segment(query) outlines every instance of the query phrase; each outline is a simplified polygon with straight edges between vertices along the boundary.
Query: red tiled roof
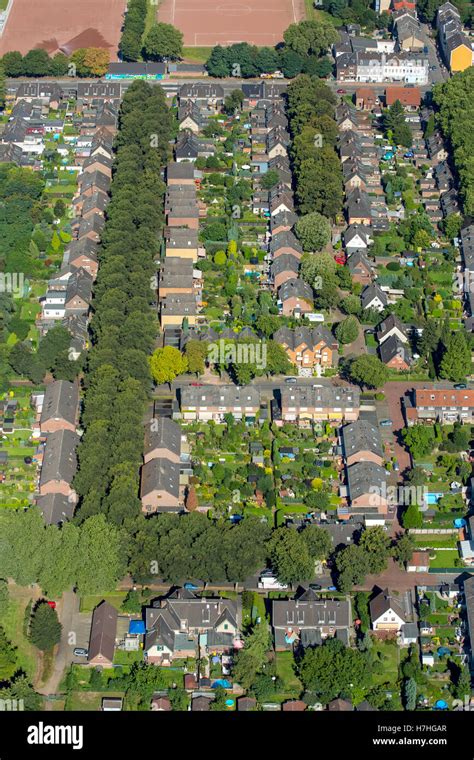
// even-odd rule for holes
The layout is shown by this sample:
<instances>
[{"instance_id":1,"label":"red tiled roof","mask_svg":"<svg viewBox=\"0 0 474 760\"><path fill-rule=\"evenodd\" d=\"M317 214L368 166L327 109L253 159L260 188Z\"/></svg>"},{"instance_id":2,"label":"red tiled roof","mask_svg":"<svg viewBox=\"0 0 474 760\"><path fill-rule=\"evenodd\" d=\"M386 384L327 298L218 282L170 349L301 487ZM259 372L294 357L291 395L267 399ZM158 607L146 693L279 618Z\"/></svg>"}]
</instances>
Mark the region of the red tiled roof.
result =
<instances>
[{"instance_id":1,"label":"red tiled roof","mask_svg":"<svg viewBox=\"0 0 474 760\"><path fill-rule=\"evenodd\" d=\"M387 106L392 105L397 99L405 106L419 107L421 103L421 94L419 88L415 87L411 88L407 88L402 86L390 86L392 87L387 87L385 93Z\"/></svg>"},{"instance_id":2,"label":"red tiled roof","mask_svg":"<svg viewBox=\"0 0 474 760\"><path fill-rule=\"evenodd\" d=\"M460 407L465 406L470 407L474 407L474 390L466 389L454 390L456 389L446 389L442 390L436 389L415 389L415 401L416 407L440 407L449 406Z\"/></svg>"}]
</instances>

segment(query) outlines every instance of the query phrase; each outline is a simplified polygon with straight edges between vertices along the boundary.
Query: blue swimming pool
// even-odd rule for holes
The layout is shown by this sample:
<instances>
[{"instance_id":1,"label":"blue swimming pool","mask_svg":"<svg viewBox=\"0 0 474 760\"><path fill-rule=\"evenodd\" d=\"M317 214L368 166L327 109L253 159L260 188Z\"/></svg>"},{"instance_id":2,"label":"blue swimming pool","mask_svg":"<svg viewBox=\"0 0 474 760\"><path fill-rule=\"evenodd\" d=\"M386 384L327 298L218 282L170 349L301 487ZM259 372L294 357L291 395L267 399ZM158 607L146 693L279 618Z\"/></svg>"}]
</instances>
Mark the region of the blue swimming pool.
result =
<instances>
[{"instance_id":1,"label":"blue swimming pool","mask_svg":"<svg viewBox=\"0 0 474 760\"><path fill-rule=\"evenodd\" d=\"M426 503L429 505L434 505L438 503L439 498L443 496L443 493L439 493L431 492L427 494L426 495Z\"/></svg>"}]
</instances>

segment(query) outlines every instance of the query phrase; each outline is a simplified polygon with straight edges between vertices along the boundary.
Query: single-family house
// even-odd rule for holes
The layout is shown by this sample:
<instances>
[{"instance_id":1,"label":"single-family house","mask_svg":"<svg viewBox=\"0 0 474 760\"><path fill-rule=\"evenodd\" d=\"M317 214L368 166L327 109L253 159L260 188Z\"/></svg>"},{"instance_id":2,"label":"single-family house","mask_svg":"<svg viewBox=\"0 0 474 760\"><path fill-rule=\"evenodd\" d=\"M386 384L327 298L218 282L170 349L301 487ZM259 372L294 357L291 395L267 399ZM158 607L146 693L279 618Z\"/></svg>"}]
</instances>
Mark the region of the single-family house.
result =
<instances>
[{"instance_id":1,"label":"single-family house","mask_svg":"<svg viewBox=\"0 0 474 760\"><path fill-rule=\"evenodd\" d=\"M388 632L399 632L407 621L406 616L399 601L386 589L381 591L370 601L369 606L372 628L375 631Z\"/></svg>"}]
</instances>

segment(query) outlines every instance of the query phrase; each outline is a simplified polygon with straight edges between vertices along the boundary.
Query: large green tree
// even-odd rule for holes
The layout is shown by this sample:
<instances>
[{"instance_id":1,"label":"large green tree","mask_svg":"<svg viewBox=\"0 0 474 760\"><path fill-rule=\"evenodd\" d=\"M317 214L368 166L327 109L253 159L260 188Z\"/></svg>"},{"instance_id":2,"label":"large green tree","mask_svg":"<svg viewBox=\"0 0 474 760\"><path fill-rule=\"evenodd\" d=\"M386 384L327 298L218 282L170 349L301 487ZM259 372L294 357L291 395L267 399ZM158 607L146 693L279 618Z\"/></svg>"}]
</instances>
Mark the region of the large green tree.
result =
<instances>
[{"instance_id":1,"label":"large green tree","mask_svg":"<svg viewBox=\"0 0 474 760\"><path fill-rule=\"evenodd\" d=\"M362 355L351 362L349 369L349 375L353 381L360 385L375 388L379 388L388 380L388 370L378 357L371 355Z\"/></svg>"},{"instance_id":2,"label":"large green tree","mask_svg":"<svg viewBox=\"0 0 474 760\"><path fill-rule=\"evenodd\" d=\"M183 36L182 32L171 24L163 23L157 23L151 27L145 38L144 45L144 54L147 59L156 61L169 60L176 60L182 58L183 46Z\"/></svg>"},{"instance_id":3,"label":"large green tree","mask_svg":"<svg viewBox=\"0 0 474 760\"><path fill-rule=\"evenodd\" d=\"M36 606L32 615L30 625L30 638L33 644L39 649L43 651L49 651L60 641L61 635L61 625L58 619L56 611L44 601L40 601Z\"/></svg>"},{"instance_id":4,"label":"large green tree","mask_svg":"<svg viewBox=\"0 0 474 760\"><path fill-rule=\"evenodd\" d=\"M295 231L302 245L303 250L312 252L321 250L326 246L330 239L331 235L331 227L328 219L324 216L316 212L313 212L299 218L295 226Z\"/></svg>"}]
</instances>

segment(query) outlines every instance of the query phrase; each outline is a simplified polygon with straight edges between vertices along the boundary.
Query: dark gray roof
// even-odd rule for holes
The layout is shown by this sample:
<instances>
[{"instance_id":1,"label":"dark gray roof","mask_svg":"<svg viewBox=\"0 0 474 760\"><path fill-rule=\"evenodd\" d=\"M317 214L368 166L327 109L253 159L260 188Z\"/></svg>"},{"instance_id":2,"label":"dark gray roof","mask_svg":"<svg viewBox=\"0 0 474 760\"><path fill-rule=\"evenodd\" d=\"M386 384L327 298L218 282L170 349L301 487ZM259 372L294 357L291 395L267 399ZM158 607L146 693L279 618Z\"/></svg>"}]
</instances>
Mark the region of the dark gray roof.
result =
<instances>
[{"instance_id":1,"label":"dark gray roof","mask_svg":"<svg viewBox=\"0 0 474 760\"><path fill-rule=\"evenodd\" d=\"M181 389L181 409L185 410L192 407L223 407L228 408L241 407L243 412L248 407L254 408L259 406L260 402L260 394L258 388L251 386L246 386L222 385L218 386L209 385L197 387L187 386Z\"/></svg>"},{"instance_id":2,"label":"dark gray roof","mask_svg":"<svg viewBox=\"0 0 474 760\"><path fill-rule=\"evenodd\" d=\"M113 160L102 154L98 154L96 155L91 155L85 159L82 165L84 171L90 166L92 166L97 163L104 167L106 169L112 169Z\"/></svg>"},{"instance_id":3,"label":"dark gray roof","mask_svg":"<svg viewBox=\"0 0 474 760\"><path fill-rule=\"evenodd\" d=\"M78 230L78 242L85 238L90 232L94 232L99 238L105 225L105 221L104 216L98 213L94 213L86 218L81 219Z\"/></svg>"},{"instance_id":4,"label":"dark gray roof","mask_svg":"<svg viewBox=\"0 0 474 760\"><path fill-rule=\"evenodd\" d=\"M418 638L418 627L416 623L405 623L402 627L402 631L403 635L407 638Z\"/></svg>"},{"instance_id":5,"label":"dark gray roof","mask_svg":"<svg viewBox=\"0 0 474 760\"><path fill-rule=\"evenodd\" d=\"M291 272L297 275L300 267L300 263L298 258L291 254L282 254L275 259L272 263L270 269L273 278L284 272Z\"/></svg>"},{"instance_id":6,"label":"dark gray roof","mask_svg":"<svg viewBox=\"0 0 474 760\"><path fill-rule=\"evenodd\" d=\"M232 636L230 632L220 632L216 629L223 624L230 623L234 628L238 628L240 617L240 605L238 601L219 598L204 598L198 597L190 591L178 589L166 598L159 600L150 607L146 608L145 616L146 620L146 628L145 651L163 642L172 652L183 645L187 640L196 643L198 634L205 632L214 634L214 644L228 646L232 645Z\"/></svg>"},{"instance_id":7,"label":"dark gray roof","mask_svg":"<svg viewBox=\"0 0 474 760\"><path fill-rule=\"evenodd\" d=\"M355 188L348 196L346 205L347 207L349 217L370 218L371 214L371 201L369 195L364 191L359 188Z\"/></svg>"},{"instance_id":8,"label":"dark gray roof","mask_svg":"<svg viewBox=\"0 0 474 760\"><path fill-rule=\"evenodd\" d=\"M279 298L282 302L293 297L297 297L307 301L312 304L313 302L313 292L311 286L303 280L299 278L294 278L286 281L279 289L278 294Z\"/></svg>"},{"instance_id":9,"label":"dark gray roof","mask_svg":"<svg viewBox=\"0 0 474 760\"><path fill-rule=\"evenodd\" d=\"M359 452L368 451L382 458L383 454L382 443L379 428L368 421L360 419L342 427L342 438L344 450L344 455L346 459L350 456Z\"/></svg>"},{"instance_id":10,"label":"dark gray roof","mask_svg":"<svg viewBox=\"0 0 474 760\"><path fill-rule=\"evenodd\" d=\"M405 621L405 615L399 601L390 594L387 588L386 588L375 596L369 603L371 620L374 621L381 617L391 608L401 619Z\"/></svg>"},{"instance_id":11,"label":"dark gray roof","mask_svg":"<svg viewBox=\"0 0 474 760\"><path fill-rule=\"evenodd\" d=\"M273 336L273 340L281 344L285 344L293 350L299 345L304 344L313 349L319 342L323 341L329 346L333 348L337 348L338 342L324 325L318 325L314 327L298 327L293 330L285 327L279 329Z\"/></svg>"},{"instance_id":12,"label":"dark gray roof","mask_svg":"<svg viewBox=\"0 0 474 760\"><path fill-rule=\"evenodd\" d=\"M82 216L84 216L90 212L96 210L104 212L110 200L109 196L104 192L99 190L91 195L85 198L83 203L82 210Z\"/></svg>"},{"instance_id":13,"label":"dark gray roof","mask_svg":"<svg viewBox=\"0 0 474 760\"><path fill-rule=\"evenodd\" d=\"M164 417L158 417L150 420L145 427L145 437L144 454L146 455L156 449L168 449L175 455L180 456L181 450L181 429L179 425L171 419Z\"/></svg>"},{"instance_id":14,"label":"dark gray roof","mask_svg":"<svg viewBox=\"0 0 474 760\"><path fill-rule=\"evenodd\" d=\"M401 333L407 337L407 333L405 328L403 324L399 318L395 314L391 314L379 324L377 328L377 338L380 342L388 332L389 333L392 329L397 328Z\"/></svg>"},{"instance_id":15,"label":"dark gray roof","mask_svg":"<svg viewBox=\"0 0 474 760\"><path fill-rule=\"evenodd\" d=\"M383 343L379 345L379 351L381 360L385 363L387 363L393 359L397 355L404 359L405 362L410 363L411 359L411 351L409 345L408 345L400 340L397 335L392 335L383 342Z\"/></svg>"},{"instance_id":16,"label":"dark gray roof","mask_svg":"<svg viewBox=\"0 0 474 760\"><path fill-rule=\"evenodd\" d=\"M43 517L44 521L47 525L55 524L59 524L72 519L75 508L75 503L67 497L61 494L48 494L38 498L37 505Z\"/></svg>"},{"instance_id":17,"label":"dark gray roof","mask_svg":"<svg viewBox=\"0 0 474 760\"><path fill-rule=\"evenodd\" d=\"M40 487L53 480L62 480L71 485L77 468L76 449L79 442L79 437L76 433L69 430L63 430L48 434L44 450L40 479Z\"/></svg>"},{"instance_id":18,"label":"dark gray roof","mask_svg":"<svg viewBox=\"0 0 474 760\"><path fill-rule=\"evenodd\" d=\"M67 283L66 298L66 305L73 298L78 297L82 299L86 304L90 304L92 299L92 294L93 278L85 269L79 268L73 272Z\"/></svg>"},{"instance_id":19,"label":"dark gray roof","mask_svg":"<svg viewBox=\"0 0 474 760\"><path fill-rule=\"evenodd\" d=\"M361 295L361 300L363 308L369 308L372 301L377 297L385 307L388 303L388 299L385 292L381 290L377 283L373 283L365 287Z\"/></svg>"},{"instance_id":20,"label":"dark gray roof","mask_svg":"<svg viewBox=\"0 0 474 760\"><path fill-rule=\"evenodd\" d=\"M84 239L80 240L72 240L68 245L66 249L66 254L70 260L81 254L97 259L97 243L88 239ZM96 214L93 215L95 218Z\"/></svg>"},{"instance_id":21,"label":"dark gray roof","mask_svg":"<svg viewBox=\"0 0 474 760\"><path fill-rule=\"evenodd\" d=\"M198 248L198 231L193 229L188 228L168 227L166 233L166 244L168 248Z\"/></svg>"},{"instance_id":22,"label":"dark gray roof","mask_svg":"<svg viewBox=\"0 0 474 760\"><path fill-rule=\"evenodd\" d=\"M99 171L92 172L86 172L80 175L78 182L81 194L88 188L93 187L107 193L110 188L111 180L107 175Z\"/></svg>"},{"instance_id":23,"label":"dark gray roof","mask_svg":"<svg viewBox=\"0 0 474 760\"><path fill-rule=\"evenodd\" d=\"M59 380L47 385L44 398L40 424L43 425L50 420L63 420L75 425L79 400L79 389L77 383Z\"/></svg>"},{"instance_id":24,"label":"dark gray roof","mask_svg":"<svg viewBox=\"0 0 474 760\"><path fill-rule=\"evenodd\" d=\"M387 476L384 468L377 464L368 461L356 463L347 468L347 483L350 499L352 500L368 494L376 494L381 495L385 494Z\"/></svg>"},{"instance_id":25,"label":"dark gray roof","mask_svg":"<svg viewBox=\"0 0 474 760\"><path fill-rule=\"evenodd\" d=\"M179 498L179 479L180 471L179 464L176 464L167 459L161 458L155 458L142 466L141 471L141 498L156 490L168 493L175 498Z\"/></svg>"},{"instance_id":26,"label":"dark gray roof","mask_svg":"<svg viewBox=\"0 0 474 760\"><path fill-rule=\"evenodd\" d=\"M282 388L281 393L282 405L293 407L324 408L339 407L343 408L356 409L360 407L360 390L354 386L349 386L339 387L331 386L313 387L305 385L293 385L291 386Z\"/></svg>"},{"instance_id":27,"label":"dark gray roof","mask_svg":"<svg viewBox=\"0 0 474 760\"><path fill-rule=\"evenodd\" d=\"M350 604L347 600L313 599L306 600L302 597L294 600L272 600L272 628L286 629L291 628L321 630L322 627L345 628L349 627L352 622Z\"/></svg>"},{"instance_id":28,"label":"dark gray roof","mask_svg":"<svg viewBox=\"0 0 474 760\"><path fill-rule=\"evenodd\" d=\"M180 99L219 99L223 100L224 96L224 89L221 84L213 83L195 83L188 84L183 84L179 89L178 95Z\"/></svg>"},{"instance_id":29,"label":"dark gray roof","mask_svg":"<svg viewBox=\"0 0 474 760\"><path fill-rule=\"evenodd\" d=\"M196 296L193 294L189 294L185 293L181 294L173 293L175 294L168 294L161 302L161 315L182 316L192 316L196 314L197 310Z\"/></svg>"},{"instance_id":30,"label":"dark gray roof","mask_svg":"<svg viewBox=\"0 0 474 760\"><path fill-rule=\"evenodd\" d=\"M279 250L284 247L289 247L302 254L303 250L302 247L295 235L290 231L283 231L273 236L270 243L270 252L274 255ZM282 217L285 213L289 216L288 212L280 212L275 218ZM280 220L281 223L284 220Z\"/></svg>"},{"instance_id":31,"label":"dark gray roof","mask_svg":"<svg viewBox=\"0 0 474 760\"><path fill-rule=\"evenodd\" d=\"M346 246L350 244L355 237L360 236L368 246L368 238L370 238L370 228L364 225L352 224L345 230L344 235L344 241Z\"/></svg>"},{"instance_id":32,"label":"dark gray roof","mask_svg":"<svg viewBox=\"0 0 474 760\"><path fill-rule=\"evenodd\" d=\"M167 179L194 179L194 166L192 163L180 162L174 162L167 165Z\"/></svg>"},{"instance_id":33,"label":"dark gray roof","mask_svg":"<svg viewBox=\"0 0 474 760\"><path fill-rule=\"evenodd\" d=\"M271 217L270 221L270 225L272 230L279 226L287 226L291 228L296 222L298 218L294 212L284 210L279 212L275 215Z\"/></svg>"}]
</instances>

